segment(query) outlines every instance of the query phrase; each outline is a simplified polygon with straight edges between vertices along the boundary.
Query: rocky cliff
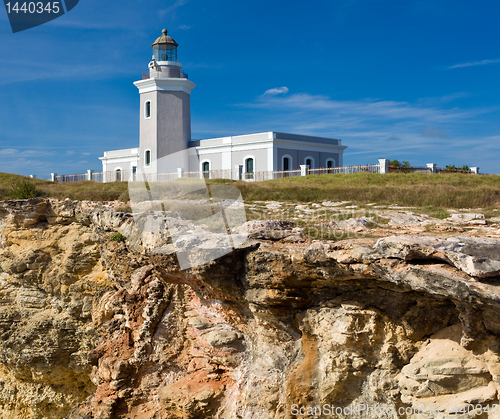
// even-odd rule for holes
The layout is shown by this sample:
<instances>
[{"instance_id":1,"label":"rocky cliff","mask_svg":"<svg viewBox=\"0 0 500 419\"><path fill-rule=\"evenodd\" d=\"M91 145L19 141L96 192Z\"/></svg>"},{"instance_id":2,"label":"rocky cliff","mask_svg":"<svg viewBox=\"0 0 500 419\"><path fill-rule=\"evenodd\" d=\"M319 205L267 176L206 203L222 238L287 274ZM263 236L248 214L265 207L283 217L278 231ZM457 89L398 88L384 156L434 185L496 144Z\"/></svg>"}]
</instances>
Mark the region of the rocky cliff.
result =
<instances>
[{"instance_id":1,"label":"rocky cliff","mask_svg":"<svg viewBox=\"0 0 500 419\"><path fill-rule=\"evenodd\" d=\"M128 418L183 419L212 418L229 419L331 417L451 418L496 418L500 384L500 240L459 236L438 237L403 235L382 238L308 243L279 240L253 240L228 255L195 269L180 270L168 238L138 230L130 214L92 208L76 201L34 200L0 202L0 418ZM125 238L116 240L116 231Z\"/></svg>"}]
</instances>

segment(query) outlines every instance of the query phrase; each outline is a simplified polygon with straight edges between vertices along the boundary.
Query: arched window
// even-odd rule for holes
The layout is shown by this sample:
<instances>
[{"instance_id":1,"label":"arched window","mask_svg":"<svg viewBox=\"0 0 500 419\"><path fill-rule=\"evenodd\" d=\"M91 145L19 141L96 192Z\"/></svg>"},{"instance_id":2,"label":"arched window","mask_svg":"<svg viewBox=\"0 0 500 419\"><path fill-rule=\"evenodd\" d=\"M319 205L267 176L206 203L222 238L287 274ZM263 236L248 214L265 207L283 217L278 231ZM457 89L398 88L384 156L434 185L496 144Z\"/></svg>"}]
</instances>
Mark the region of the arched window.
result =
<instances>
[{"instance_id":1,"label":"arched window","mask_svg":"<svg viewBox=\"0 0 500 419\"><path fill-rule=\"evenodd\" d=\"M202 167L203 177L205 178L209 178L210 174L210 162L208 161L206 161L202 163Z\"/></svg>"},{"instance_id":2,"label":"arched window","mask_svg":"<svg viewBox=\"0 0 500 419\"><path fill-rule=\"evenodd\" d=\"M122 170L120 169L116 169L115 172L115 180L118 181L122 181Z\"/></svg>"},{"instance_id":3,"label":"arched window","mask_svg":"<svg viewBox=\"0 0 500 419\"><path fill-rule=\"evenodd\" d=\"M281 170L284 171L288 171L293 169L293 161L292 156L289 155L289 154L285 154L281 156L282 161Z\"/></svg>"},{"instance_id":4,"label":"arched window","mask_svg":"<svg viewBox=\"0 0 500 419\"><path fill-rule=\"evenodd\" d=\"M291 166L290 162L290 158L289 157L285 157L283 160L283 171L287 171L290 170L290 166Z\"/></svg>"},{"instance_id":5,"label":"arched window","mask_svg":"<svg viewBox=\"0 0 500 419\"><path fill-rule=\"evenodd\" d=\"M327 168L331 168L335 167L335 161L333 159L329 158L326 162Z\"/></svg>"},{"instance_id":6,"label":"arched window","mask_svg":"<svg viewBox=\"0 0 500 419\"><path fill-rule=\"evenodd\" d=\"M304 164L308 166L309 166L310 169L313 169L315 166L315 159L313 157L309 156L307 156L304 161Z\"/></svg>"},{"instance_id":7,"label":"arched window","mask_svg":"<svg viewBox=\"0 0 500 419\"><path fill-rule=\"evenodd\" d=\"M151 150L145 150L144 160L144 164L146 167L151 165Z\"/></svg>"},{"instance_id":8,"label":"arched window","mask_svg":"<svg viewBox=\"0 0 500 419\"><path fill-rule=\"evenodd\" d=\"M150 101L146 101L145 104L145 117L146 119L151 118L151 103Z\"/></svg>"},{"instance_id":9,"label":"arched window","mask_svg":"<svg viewBox=\"0 0 500 419\"><path fill-rule=\"evenodd\" d=\"M245 175L246 179L253 179L254 169L254 159L252 158L247 158L245 161Z\"/></svg>"},{"instance_id":10,"label":"arched window","mask_svg":"<svg viewBox=\"0 0 500 419\"><path fill-rule=\"evenodd\" d=\"M329 158L328 160L327 158L326 165L328 169L333 169L331 168L335 167L335 161L333 159ZM328 170L328 173L332 173L334 171L332 170Z\"/></svg>"}]
</instances>

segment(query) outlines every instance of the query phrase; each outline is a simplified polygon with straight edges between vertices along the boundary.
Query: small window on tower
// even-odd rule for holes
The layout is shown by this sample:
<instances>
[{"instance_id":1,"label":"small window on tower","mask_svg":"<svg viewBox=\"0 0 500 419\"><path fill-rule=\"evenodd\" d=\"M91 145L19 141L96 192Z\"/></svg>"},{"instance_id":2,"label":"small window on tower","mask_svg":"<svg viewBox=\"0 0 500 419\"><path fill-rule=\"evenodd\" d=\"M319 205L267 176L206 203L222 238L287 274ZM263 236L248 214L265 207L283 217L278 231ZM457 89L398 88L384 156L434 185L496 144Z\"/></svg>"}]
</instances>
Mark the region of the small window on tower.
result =
<instances>
[{"instance_id":1,"label":"small window on tower","mask_svg":"<svg viewBox=\"0 0 500 419\"><path fill-rule=\"evenodd\" d=\"M145 166L150 166L151 164L151 152L150 150L146 150L145 153Z\"/></svg>"},{"instance_id":2,"label":"small window on tower","mask_svg":"<svg viewBox=\"0 0 500 419\"><path fill-rule=\"evenodd\" d=\"M151 117L151 102L149 101L148 100L145 104L145 117L146 119Z\"/></svg>"}]
</instances>

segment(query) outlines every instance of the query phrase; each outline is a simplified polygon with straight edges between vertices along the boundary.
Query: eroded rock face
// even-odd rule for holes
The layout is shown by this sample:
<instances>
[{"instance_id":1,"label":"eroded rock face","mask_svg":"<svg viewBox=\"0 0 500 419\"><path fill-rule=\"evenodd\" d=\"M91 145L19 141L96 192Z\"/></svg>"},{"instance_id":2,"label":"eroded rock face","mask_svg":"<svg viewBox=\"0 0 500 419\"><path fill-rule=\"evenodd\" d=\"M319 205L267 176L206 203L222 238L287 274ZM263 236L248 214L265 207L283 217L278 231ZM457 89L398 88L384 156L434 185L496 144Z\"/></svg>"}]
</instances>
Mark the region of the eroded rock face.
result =
<instances>
[{"instance_id":1,"label":"eroded rock face","mask_svg":"<svg viewBox=\"0 0 500 419\"><path fill-rule=\"evenodd\" d=\"M344 417L316 411L316 415L294 414L293 407L318 407L326 404L344 408L360 406L416 410L415 414L396 414L390 417L412 418L451 417L444 409L431 412L434 407L453 403L487 407L498 403L500 367L499 243L494 239L393 236L378 240L299 243L264 236L265 244L254 241L219 259L189 271L180 270L166 233L146 233L137 228L131 215L103 210L86 210L80 202L37 200L0 202L1 229L0 268L0 416L4 418L154 418L158 419ZM362 418L385 417L361 410L355 416ZM457 417L496 417L475 411ZM110 240L115 231L125 235L125 243Z\"/></svg>"},{"instance_id":2,"label":"eroded rock face","mask_svg":"<svg viewBox=\"0 0 500 419\"><path fill-rule=\"evenodd\" d=\"M492 336L486 341L478 341L475 351L468 350L461 345L462 329L460 323L440 331L433 335L403 369L398 377L401 389L402 401L411 405L424 412L436 411L437 414L426 416L431 417L439 416L444 417L448 416L447 407L457 406L457 411L463 406L494 405L498 400L500 359L493 348L497 348L500 342L497 338ZM478 411L458 416L460 417L474 417L481 416Z\"/></svg>"},{"instance_id":3,"label":"eroded rock face","mask_svg":"<svg viewBox=\"0 0 500 419\"><path fill-rule=\"evenodd\" d=\"M94 347L97 336L92 320L93 301L95 296L111 285L101 261L99 246L90 226L90 219L72 202L29 200L2 203L0 210L3 222L0 255L0 417L5 418L21 418L63 417L72 406L83 400L95 391L95 386L88 380L91 369L87 361L87 352Z\"/></svg>"}]
</instances>

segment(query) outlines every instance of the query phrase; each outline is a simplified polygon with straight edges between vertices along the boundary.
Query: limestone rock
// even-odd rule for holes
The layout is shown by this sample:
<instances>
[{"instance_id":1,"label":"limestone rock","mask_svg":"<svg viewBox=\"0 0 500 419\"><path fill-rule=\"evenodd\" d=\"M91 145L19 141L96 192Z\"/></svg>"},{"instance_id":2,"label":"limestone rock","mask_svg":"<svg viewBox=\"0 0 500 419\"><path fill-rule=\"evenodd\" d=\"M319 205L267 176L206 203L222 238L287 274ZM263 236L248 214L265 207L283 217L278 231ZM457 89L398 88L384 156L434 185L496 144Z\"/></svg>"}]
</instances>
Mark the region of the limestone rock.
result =
<instances>
[{"instance_id":1,"label":"limestone rock","mask_svg":"<svg viewBox=\"0 0 500 419\"><path fill-rule=\"evenodd\" d=\"M500 386L500 283L500 248L498 239L465 237L396 236L304 244L291 238L301 235L290 222L249 223L255 241L192 269L181 269L173 249L173 240L165 214L124 214L78 202L37 199L0 202L0 416L8 419L27 418L110 419L293 418L291 406L335 406L410 407L427 413L431 407L441 406L433 417L425 413L405 416L412 419L482 417L477 413L451 416L444 409L444 405L497 405ZM223 246L220 237L200 236L195 240L187 233L202 226L179 222L178 249L194 249L202 255ZM400 211L393 223L425 223L416 214ZM126 239L117 243L110 238L117 231ZM369 412L359 412L358 419L377 417ZM271 232L283 234L279 239L273 238Z\"/></svg>"},{"instance_id":2,"label":"limestone rock","mask_svg":"<svg viewBox=\"0 0 500 419\"><path fill-rule=\"evenodd\" d=\"M212 346L217 347L227 346L232 344L238 341L241 336L239 333L231 331L213 331L207 333L203 335L204 339Z\"/></svg>"},{"instance_id":3,"label":"limestone rock","mask_svg":"<svg viewBox=\"0 0 500 419\"><path fill-rule=\"evenodd\" d=\"M270 220L255 220L246 222L244 225L233 230L235 233L246 232L248 233L248 238L253 239L278 240L286 238L290 236L300 234L299 230L294 230L294 225L292 221Z\"/></svg>"},{"instance_id":4,"label":"limestone rock","mask_svg":"<svg viewBox=\"0 0 500 419\"><path fill-rule=\"evenodd\" d=\"M394 236L380 239L375 246L376 249L382 257L394 257L407 260L418 259L437 259L451 264L466 273L474 277L482 278L493 277L500 274L500 239L489 239L459 236L442 239L420 236L406 236L402 237Z\"/></svg>"},{"instance_id":5,"label":"limestone rock","mask_svg":"<svg viewBox=\"0 0 500 419\"><path fill-rule=\"evenodd\" d=\"M196 328L197 329L202 330L210 328L214 326L213 323L206 319L202 317L193 317L189 319L189 324Z\"/></svg>"},{"instance_id":6,"label":"limestone rock","mask_svg":"<svg viewBox=\"0 0 500 419\"><path fill-rule=\"evenodd\" d=\"M389 225L400 225L402 226L419 225L423 222L427 221L429 218L428 216L416 214L411 211L381 211L377 215L390 219Z\"/></svg>"},{"instance_id":7,"label":"limestone rock","mask_svg":"<svg viewBox=\"0 0 500 419\"><path fill-rule=\"evenodd\" d=\"M351 231L362 231L366 229L368 225L368 221L369 222L373 220L370 218L351 218L346 220L332 221L329 224L330 227L335 229Z\"/></svg>"},{"instance_id":8,"label":"limestone rock","mask_svg":"<svg viewBox=\"0 0 500 419\"><path fill-rule=\"evenodd\" d=\"M469 213L456 213L451 215L448 219L452 223L460 225L486 225L485 217L483 214Z\"/></svg>"},{"instance_id":9,"label":"limestone rock","mask_svg":"<svg viewBox=\"0 0 500 419\"><path fill-rule=\"evenodd\" d=\"M496 371L500 368L497 357L492 357L488 354L474 353L464 348L460 344L462 329L460 323L440 331L432 336L422 347L402 370L398 377L401 388L402 401L410 405L416 410L421 410L428 413L423 417L437 417L429 413L436 406L441 405L440 413L444 418L448 413L444 406L448 406L450 411L455 407L458 411L465 405L467 411L477 406L489 403L493 404L497 399ZM463 417L475 417L475 413L470 415L464 414Z\"/></svg>"}]
</instances>

